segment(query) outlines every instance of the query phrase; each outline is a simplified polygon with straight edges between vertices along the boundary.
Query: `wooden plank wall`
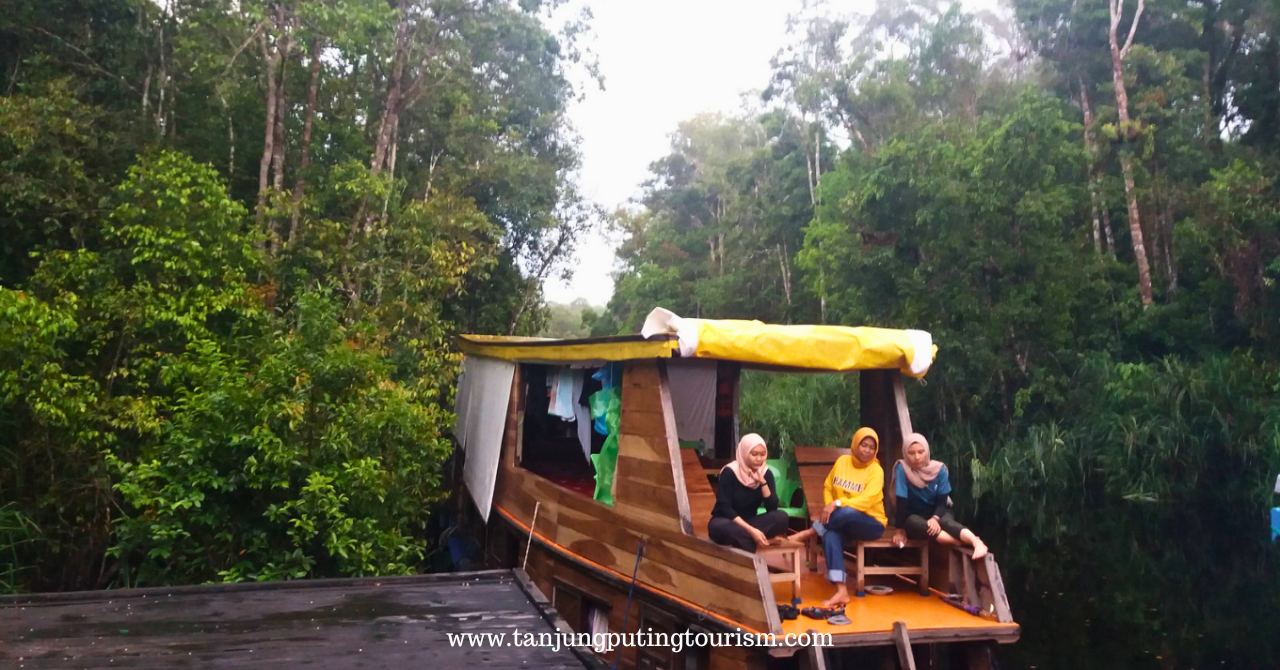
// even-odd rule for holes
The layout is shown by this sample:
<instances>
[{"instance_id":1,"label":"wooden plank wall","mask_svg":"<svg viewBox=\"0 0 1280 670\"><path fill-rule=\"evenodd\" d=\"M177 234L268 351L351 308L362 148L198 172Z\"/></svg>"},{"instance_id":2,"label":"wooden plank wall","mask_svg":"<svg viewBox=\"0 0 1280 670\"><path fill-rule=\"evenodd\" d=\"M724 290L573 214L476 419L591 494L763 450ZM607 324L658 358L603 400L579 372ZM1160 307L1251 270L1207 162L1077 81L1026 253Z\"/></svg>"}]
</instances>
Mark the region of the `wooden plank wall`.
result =
<instances>
[{"instance_id":1,"label":"wooden plank wall","mask_svg":"<svg viewBox=\"0 0 1280 670\"><path fill-rule=\"evenodd\" d=\"M615 472L616 484L616 510L629 516L679 531L683 530L679 503L677 499L672 455L668 443L667 417L662 396L662 378L656 361L634 361L626 364L622 382L622 409L620 426L618 464Z\"/></svg>"},{"instance_id":2,"label":"wooden plank wall","mask_svg":"<svg viewBox=\"0 0 1280 670\"><path fill-rule=\"evenodd\" d=\"M561 487L516 466L514 455L519 430L517 417L519 374L514 383L493 505L527 526L533 524L535 532L576 556L630 579L639 541L644 540L647 548L637 576L637 582L677 597L754 630L780 632L771 587L761 588L755 564L762 559L722 547L684 532L675 485L678 461L673 464L668 443L657 360L628 362L622 384L623 413L620 430L616 508ZM528 571L542 589L547 577L531 562ZM590 594L611 602L616 594Z\"/></svg>"}]
</instances>

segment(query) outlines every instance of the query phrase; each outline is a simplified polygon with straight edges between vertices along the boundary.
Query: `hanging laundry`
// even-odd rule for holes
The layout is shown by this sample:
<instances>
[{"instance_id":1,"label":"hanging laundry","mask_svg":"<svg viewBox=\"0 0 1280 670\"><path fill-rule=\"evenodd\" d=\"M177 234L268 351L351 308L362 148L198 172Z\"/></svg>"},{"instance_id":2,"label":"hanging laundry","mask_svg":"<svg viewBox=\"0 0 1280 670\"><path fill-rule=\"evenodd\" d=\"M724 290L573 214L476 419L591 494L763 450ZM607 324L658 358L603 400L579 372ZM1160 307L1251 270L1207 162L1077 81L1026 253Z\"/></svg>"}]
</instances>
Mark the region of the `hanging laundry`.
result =
<instances>
[{"instance_id":1,"label":"hanging laundry","mask_svg":"<svg viewBox=\"0 0 1280 670\"><path fill-rule=\"evenodd\" d=\"M549 414L559 417L567 421L575 421L575 412L576 396L574 392L574 371L566 366L555 368L551 376L550 402L548 410ZM582 388L578 386L579 394Z\"/></svg>"},{"instance_id":2,"label":"hanging laundry","mask_svg":"<svg viewBox=\"0 0 1280 670\"><path fill-rule=\"evenodd\" d=\"M572 403L577 425L577 434L585 457L590 463L592 435L592 424L589 407L581 402L582 393L585 382L585 371L581 369L575 369L573 379L573 392Z\"/></svg>"},{"instance_id":3,"label":"hanging laundry","mask_svg":"<svg viewBox=\"0 0 1280 670\"><path fill-rule=\"evenodd\" d=\"M611 400L617 400L620 395L616 392L610 392L615 384L615 380L621 377L621 366L617 363L612 363L601 368L591 376L602 383L602 390L592 395L589 400L591 416L594 420L594 430L601 435L609 435L606 419L606 414Z\"/></svg>"}]
</instances>

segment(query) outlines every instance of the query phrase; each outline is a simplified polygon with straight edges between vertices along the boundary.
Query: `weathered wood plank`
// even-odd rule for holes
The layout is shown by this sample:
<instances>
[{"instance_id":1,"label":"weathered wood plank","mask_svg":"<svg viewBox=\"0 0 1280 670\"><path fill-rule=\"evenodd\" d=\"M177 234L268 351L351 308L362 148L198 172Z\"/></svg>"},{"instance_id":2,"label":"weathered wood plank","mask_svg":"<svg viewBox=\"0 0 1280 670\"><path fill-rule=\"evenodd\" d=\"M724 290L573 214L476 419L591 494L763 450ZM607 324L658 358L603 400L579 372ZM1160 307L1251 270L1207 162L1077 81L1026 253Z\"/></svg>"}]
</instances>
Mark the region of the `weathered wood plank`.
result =
<instances>
[{"instance_id":1,"label":"weathered wood plank","mask_svg":"<svg viewBox=\"0 0 1280 670\"><path fill-rule=\"evenodd\" d=\"M679 520L681 528L688 535L694 535L689 497L683 472L682 450L679 443L674 411L670 391L670 383L666 363L659 360L657 365L659 373L661 409L665 422L666 441L671 468L671 481L673 482Z\"/></svg>"},{"instance_id":2,"label":"weathered wood plank","mask_svg":"<svg viewBox=\"0 0 1280 670\"><path fill-rule=\"evenodd\" d=\"M628 361L625 366L622 384L625 387L656 388L659 382L655 359L636 361ZM623 396L627 395L624 390Z\"/></svg>"},{"instance_id":3,"label":"weathered wood plank","mask_svg":"<svg viewBox=\"0 0 1280 670\"><path fill-rule=\"evenodd\" d=\"M982 608L982 603L978 593L978 588L977 577L970 556L962 553L963 558L961 560L964 577L964 590L963 594L966 603L972 606Z\"/></svg>"},{"instance_id":4,"label":"weathered wood plank","mask_svg":"<svg viewBox=\"0 0 1280 670\"><path fill-rule=\"evenodd\" d=\"M619 434L637 436L647 438L653 438L657 444L665 444L666 436L665 418L662 412L624 411L621 417Z\"/></svg>"},{"instance_id":5,"label":"weathered wood plank","mask_svg":"<svg viewBox=\"0 0 1280 670\"><path fill-rule=\"evenodd\" d=\"M814 645L809 648L808 660L810 670L827 670L828 667L826 661L824 648L818 645ZM812 636L816 633L811 629L808 633Z\"/></svg>"},{"instance_id":6,"label":"weathered wood plank","mask_svg":"<svg viewBox=\"0 0 1280 670\"><path fill-rule=\"evenodd\" d=\"M1003 623L1013 623L1013 618L1000 571L996 562L994 554L988 553L983 559L994 601L998 622Z\"/></svg>"},{"instance_id":7,"label":"weathered wood plank","mask_svg":"<svg viewBox=\"0 0 1280 670\"><path fill-rule=\"evenodd\" d=\"M669 467L668 456L664 453L666 449L660 450L654 445L655 439L622 432L619 436L619 457L627 457L663 465Z\"/></svg>"},{"instance_id":8,"label":"weathered wood plank","mask_svg":"<svg viewBox=\"0 0 1280 670\"><path fill-rule=\"evenodd\" d=\"M741 580L750 590L745 593L732 589L737 585L723 574L717 575L710 569L716 565L702 566L703 576L690 575L670 566L681 562L664 542L652 538L647 541L645 556L637 575L637 584L653 592L656 596L669 598L678 607L691 607L680 603L693 603L691 611L716 614L735 625L758 631L766 631L768 625L761 607L760 592L752 567L749 580ZM634 548L628 553L599 541L595 550L611 552L616 567L610 572L590 571L593 576L628 584L634 560ZM560 545L549 545L541 537L535 537L535 542L571 562L578 562L585 559L571 548ZM658 581L671 583L666 588L653 584L656 574ZM750 562L745 556L738 559ZM656 570L668 570L662 574Z\"/></svg>"},{"instance_id":9,"label":"weathered wood plank","mask_svg":"<svg viewBox=\"0 0 1280 670\"><path fill-rule=\"evenodd\" d=\"M916 667L907 628L905 623L898 621L893 624L893 635L897 651L900 670L916 670Z\"/></svg>"},{"instance_id":10,"label":"weathered wood plank","mask_svg":"<svg viewBox=\"0 0 1280 670\"><path fill-rule=\"evenodd\" d=\"M622 403L622 411L627 412L640 412L659 413L663 412L663 406L660 395L653 392L651 388L636 386L629 386Z\"/></svg>"},{"instance_id":11,"label":"weathered wood plank","mask_svg":"<svg viewBox=\"0 0 1280 670\"><path fill-rule=\"evenodd\" d=\"M648 536L646 554L649 562L660 563L678 573L697 580L715 584L735 592L759 590L759 583L755 578L754 565L749 559L737 556L725 549L734 562L732 563L724 557L712 557L668 542L665 538ZM615 525L601 524L596 520L579 517L575 515L562 515L561 528L570 530L617 549L620 555L634 555L635 547L641 537L627 529Z\"/></svg>"},{"instance_id":12,"label":"weathered wood plank","mask_svg":"<svg viewBox=\"0 0 1280 670\"><path fill-rule=\"evenodd\" d=\"M755 630L768 630L760 585L751 559L734 556L729 550L689 535L682 527L676 499L670 448L657 450L653 443L665 444L666 429L664 416L661 441L625 435L619 446L638 447L666 463L659 464L636 457L635 450L620 455L618 506L613 508L558 486L508 462L499 469L500 486L494 501L527 525L538 502L542 502L537 525L538 534L590 562L617 573L628 574L637 541L644 537L650 548L637 580L659 592L672 593ZM634 469L635 477L622 473L622 466L640 463L647 463ZM671 478L667 488L659 487L652 479L663 476Z\"/></svg>"},{"instance_id":13,"label":"weathered wood plank","mask_svg":"<svg viewBox=\"0 0 1280 670\"><path fill-rule=\"evenodd\" d=\"M675 493L671 487L654 485L646 482L620 476L617 480L618 484L617 503L621 505L625 504L649 511L671 520L678 524L679 520L675 497Z\"/></svg>"},{"instance_id":14,"label":"weathered wood plank","mask_svg":"<svg viewBox=\"0 0 1280 670\"><path fill-rule=\"evenodd\" d=\"M673 489L673 478L672 469L667 463L663 462L640 459L633 456L620 454L617 463L617 471L626 473L627 478L656 485L663 485Z\"/></svg>"},{"instance_id":15,"label":"weathered wood plank","mask_svg":"<svg viewBox=\"0 0 1280 670\"><path fill-rule=\"evenodd\" d=\"M783 632L780 615L778 611L776 599L772 586L773 580L770 575L767 564L762 556L755 556L753 560L758 583L770 585L768 588L761 589L761 600L769 632L781 635ZM791 581L788 576L787 581Z\"/></svg>"}]
</instances>

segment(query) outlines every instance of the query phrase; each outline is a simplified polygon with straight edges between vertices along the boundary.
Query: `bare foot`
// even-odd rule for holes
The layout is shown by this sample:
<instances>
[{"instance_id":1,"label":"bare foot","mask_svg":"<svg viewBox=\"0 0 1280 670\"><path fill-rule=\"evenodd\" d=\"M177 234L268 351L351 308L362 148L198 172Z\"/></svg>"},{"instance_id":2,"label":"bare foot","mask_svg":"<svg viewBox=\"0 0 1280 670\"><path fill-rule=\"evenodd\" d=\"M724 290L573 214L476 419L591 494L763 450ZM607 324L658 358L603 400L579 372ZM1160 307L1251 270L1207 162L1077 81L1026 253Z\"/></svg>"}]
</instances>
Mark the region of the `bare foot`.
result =
<instances>
[{"instance_id":1,"label":"bare foot","mask_svg":"<svg viewBox=\"0 0 1280 670\"><path fill-rule=\"evenodd\" d=\"M790 536L789 539L795 542L805 543L816 536L816 532L813 528L808 528Z\"/></svg>"},{"instance_id":2,"label":"bare foot","mask_svg":"<svg viewBox=\"0 0 1280 670\"><path fill-rule=\"evenodd\" d=\"M973 545L973 554L972 556L973 560L979 560L985 557L988 553L988 547L979 539L975 538Z\"/></svg>"},{"instance_id":3,"label":"bare foot","mask_svg":"<svg viewBox=\"0 0 1280 670\"><path fill-rule=\"evenodd\" d=\"M823 607L831 607L845 605L850 602L850 597L845 585L841 584L837 586L837 592L830 598L823 602Z\"/></svg>"}]
</instances>

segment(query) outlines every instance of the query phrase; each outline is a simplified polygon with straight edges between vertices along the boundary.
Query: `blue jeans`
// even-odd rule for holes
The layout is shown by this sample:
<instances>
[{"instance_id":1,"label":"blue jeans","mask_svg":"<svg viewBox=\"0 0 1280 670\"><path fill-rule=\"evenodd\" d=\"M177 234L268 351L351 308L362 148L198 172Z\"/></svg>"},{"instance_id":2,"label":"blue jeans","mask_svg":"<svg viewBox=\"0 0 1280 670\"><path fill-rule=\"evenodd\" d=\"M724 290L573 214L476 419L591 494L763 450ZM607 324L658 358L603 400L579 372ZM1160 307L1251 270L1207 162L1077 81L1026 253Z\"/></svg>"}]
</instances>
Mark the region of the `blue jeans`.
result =
<instances>
[{"instance_id":1,"label":"blue jeans","mask_svg":"<svg viewBox=\"0 0 1280 670\"><path fill-rule=\"evenodd\" d=\"M844 567L843 545L847 541L866 541L880 538L885 530L884 524L867 514L849 507L839 507L832 512L826 525L819 521L813 521L813 528L822 539L829 580L833 583L844 583L846 578Z\"/></svg>"}]
</instances>

